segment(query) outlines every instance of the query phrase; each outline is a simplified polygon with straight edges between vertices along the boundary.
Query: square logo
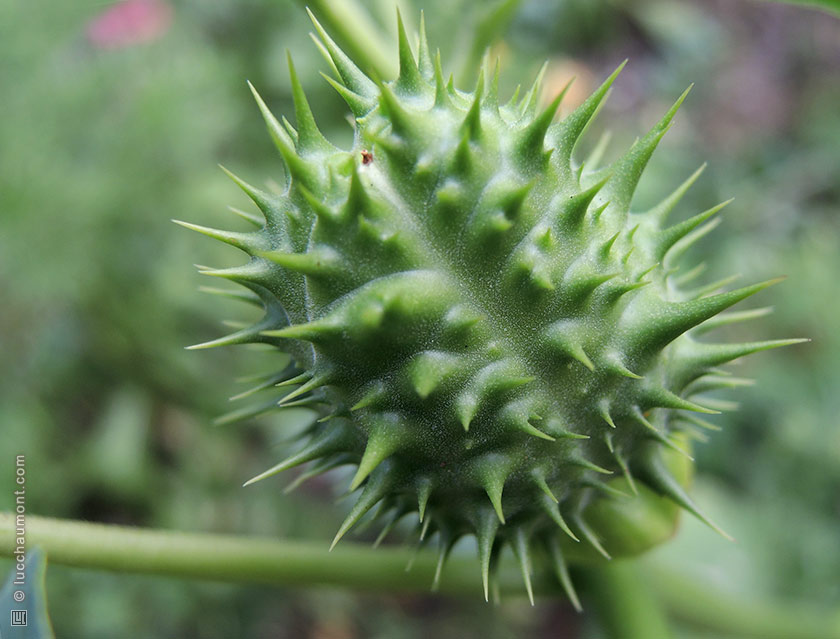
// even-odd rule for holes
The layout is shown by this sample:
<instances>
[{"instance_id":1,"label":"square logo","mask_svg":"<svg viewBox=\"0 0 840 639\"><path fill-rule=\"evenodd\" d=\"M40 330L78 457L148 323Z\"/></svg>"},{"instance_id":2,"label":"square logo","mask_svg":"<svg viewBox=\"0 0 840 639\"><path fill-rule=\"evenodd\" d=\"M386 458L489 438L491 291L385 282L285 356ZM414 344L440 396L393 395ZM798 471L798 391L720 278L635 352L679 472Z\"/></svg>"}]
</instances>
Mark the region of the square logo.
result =
<instances>
[{"instance_id":1,"label":"square logo","mask_svg":"<svg viewBox=\"0 0 840 639\"><path fill-rule=\"evenodd\" d=\"M11 610L11 616L10 625L14 627L27 626L27 610Z\"/></svg>"}]
</instances>

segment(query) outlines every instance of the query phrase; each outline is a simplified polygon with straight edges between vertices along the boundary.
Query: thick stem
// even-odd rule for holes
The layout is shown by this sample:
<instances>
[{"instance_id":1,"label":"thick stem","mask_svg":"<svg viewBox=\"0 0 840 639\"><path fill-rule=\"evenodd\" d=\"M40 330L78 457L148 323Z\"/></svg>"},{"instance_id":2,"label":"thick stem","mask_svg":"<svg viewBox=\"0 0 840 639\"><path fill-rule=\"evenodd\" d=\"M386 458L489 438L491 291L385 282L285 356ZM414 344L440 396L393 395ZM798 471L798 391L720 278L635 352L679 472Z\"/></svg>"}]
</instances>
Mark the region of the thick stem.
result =
<instances>
[{"instance_id":1,"label":"thick stem","mask_svg":"<svg viewBox=\"0 0 840 639\"><path fill-rule=\"evenodd\" d=\"M746 598L741 595L726 592L682 572L658 564L654 566L646 565L643 575L662 603L672 616L694 626L730 636L759 639L840 639L840 609L832 614L816 607L793 602L776 602Z\"/></svg>"},{"instance_id":2,"label":"thick stem","mask_svg":"<svg viewBox=\"0 0 840 639\"><path fill-rule=\"evenodd\" d=\"M196 579L298 586L329 585L368 590L429 592L433 580L437 558L432 552L418 552L410 572L405 569L414 554L412 549L378 548L346 542L327 552L328 543L284 540L268 538L160 531L55 519L28 515L25 522L26 546L42 546L51 563L121 572L166 575ZM446 565L440 587L441 592L482 596L480 573L476 559L453 557ZM0 513L0 556L11 556L15 549L14 518L10 513ZM503 567L498 574L501 591L524 594L521 578L513 566Z\"/></svg>"},{"instance_id":3,"label":"thick stem","mask_svg":"<svg viewBox=\"0 0 840 639\"><path fill-rule=\"evenodd\" d=\"M669 630L666 616L660 598L654 594L637 569L635 562L626 561L614 561L607 565L593 567L586 571L585 579L586 595L593 604L603 636L612 639L664 639L674 636Z\"/></svg>"},{"instance_id":4,"label":"thick stem","mask_svg":"<svg viewBox=\"0 0 840 639\"><path fill-rule=\"evenodd\" d=\"M51 563L121 572L167 575L185 578L295 586L328 585L389 592L429 592L435 572L436 556L427 550L418 553L410 573L404 569L414 554L411 549L373 548L349 542L341 544L328 554L326 542L291 541L268 538L160 531L63 520L27 515L25 520L26 546L43 548ZM840 615L787 602L747 601L723 592L706 583L658 565L643 567L643 579L670 614L694 625L733 636L769 639L840 639ZM650 634L661 613L650 607L651 601L640 598L642 583L625 561L608 567L589 566L584 574L592 576L589 586L607 624L613 618L637 629L636 635L616 633L616 637L660 637L668 634ZM444 570L440 590L445 593L481 596L479 569L475 558L453 556ZM512 563L501 562L498 578L500 592L525 595L519 571ZM0 557L11 557L15 550L15 518L11 513L0 513ZM533 585L537 594L559 597L559 585L542 573ZM645 606L651 618L638 620Z\"/></svg>"},{"instance_id":5,"label":"thick stem","mask_svg":"<svg viewBox=\"0 0 840 639\"><path fill-rule=\"evenodd\" d=\"M397 71L394 62L397 56L391 54L383 42L383 35L391 36L372 21L368 11L355 0L308 0L302 3L309 7L330 33L337 34L346 50L365 72L374 72L385 80L395 77ZM395 38L389 38L395 42Z\"/></svg>"}]
</instances>

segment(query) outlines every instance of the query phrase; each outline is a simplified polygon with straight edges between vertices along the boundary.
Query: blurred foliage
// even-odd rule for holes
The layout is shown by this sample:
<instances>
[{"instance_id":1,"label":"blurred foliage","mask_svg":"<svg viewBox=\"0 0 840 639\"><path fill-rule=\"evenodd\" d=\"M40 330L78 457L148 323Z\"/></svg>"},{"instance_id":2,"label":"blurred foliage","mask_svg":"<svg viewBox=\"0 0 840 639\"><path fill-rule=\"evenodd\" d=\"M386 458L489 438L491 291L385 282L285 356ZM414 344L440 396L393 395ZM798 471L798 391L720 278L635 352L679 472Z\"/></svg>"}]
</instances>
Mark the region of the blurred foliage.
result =
<instances>
[{"instance_id":1,"label":"blurred foliage","mask_svg":"<svg viewBox=\"0 0 840 639\"><path fill-rule=\"evenodd\" d=\"M783 2L796 5L801 5L818 8L834 13L836 15L840 15L840 1L836 0L772 0L770 1Z\"/></svg>"},{"instance_id":2,"label":"blurred foliage","mask_svg":"<svg viewBox=\"0 0 840 639\"><path fill-rule=\"evenodd\" d=\"M271 369L271 352L184 352L183 346L219 335L222 303L199 292L191 263L235 264L238 256L169 223L169 217L231 227L224 205L246 203L214 166L219 161L257 183L283 174L243 81L250 78L277 113L292 113L283 50L291 49L324 132L339 143L351 139L341 103L316 73L326 68L307 36L308 22L300 5L287 0L183 1L171 4L171 20L156 38L130 46L103 48L90 39L90 24L107 8L99 3L0 3L0 300L0 451L27 454L28 509L41 514L168 528L320 538L327 542L340 520L329 481L312 481L290 496L280 495L283 479L241 490L241 482L273 463L276 448L306 421L306 414L214 430L210 420L225 411L233 377ZM840 601L838 522L840 511L840 298L835 294L840 266L840 21L814 11L781 5L730 1L522 0L493 52L503 59L503 91L531 80L540 61L550 58L549 89L576 75L581 96L625 57L631 58L596 129L613 129L613 158L659 116L689 81L698 82L636 196L641 209L708 159L711 167L682 207L683 216L735 195L724 224L694 254L708 263L708 282L735 270L745 283L787 273L790 281L761 295L776 313L748 330L761 338L809 336L814 344L756 356L739 368L760 383L738 391L741 409L717 419L723 430L698 449L700 500L740 541L730 546L687 521L683 535L649 559L676 563L732 591L800 599L836 607ZM490 610L481 602L362 595L333 591L294 592L94 573L51 565L47 576L51 611L59 636L132 636L382 638L568 636L598 632L564 605L542 602L533 610L516 599ZM450 53L465 47L461 13L482 17L478 0L424 2L431 39ZM366 4L387 48L393 31L391 2L372 0ZM2 461L0 483L11 487L12 464ZM0 509L11 507L11 491L2 491ZM230 302L234 319L243 311ZM407 1L403 15L416 15Z\"/></svg>"},{"instance_id":3,"label":"blurred foliage","mask_svg":"<svg viewBox=\"0 0 840 639\"><path fill-rule=\"evenodd\" d=\"M0 628L3 636L9 639L27 639L27 637L38 639L54 639L54 634L51 626L47 609L45 586L46 556L40 548L34 548L26 552L27 572L24 584L19 583L17 572L12 571L0 589ZM13 611L19 612L22 608L26 609L25 626L11 627ZM23 604L17 600L23 596Z\"/></svg>"}]
</instances>

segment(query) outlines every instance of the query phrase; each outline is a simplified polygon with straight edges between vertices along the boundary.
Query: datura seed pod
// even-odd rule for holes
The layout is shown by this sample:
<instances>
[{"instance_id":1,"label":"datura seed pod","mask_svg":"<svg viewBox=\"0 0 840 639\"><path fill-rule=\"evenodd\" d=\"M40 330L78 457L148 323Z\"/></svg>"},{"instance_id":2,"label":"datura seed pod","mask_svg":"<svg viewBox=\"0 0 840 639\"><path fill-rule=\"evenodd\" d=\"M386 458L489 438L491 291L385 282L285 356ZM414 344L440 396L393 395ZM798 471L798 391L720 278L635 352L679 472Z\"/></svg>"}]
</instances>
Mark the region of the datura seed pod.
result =
<instances>
[{"instance_id":1,"label":"datura seed pod","mask_svg":"<svg viewBox=\"0 0 840 639\"><path fill-rule=\"evenodd\" d=\"M629 211L636 184L685 95L617 161L603 168L573 158L577 142L602 103L620 68L571 114L555 123L562 93L538 111L539 78L523 96L500 104L496 73L480 72L474 91L464 93L444 78L439 55L432 58L422 27L416 57L399 22L399 77L388 83L368 76L342 51L313 17L320 48L335 76L326 78L352 111L355 134L350 150L336 148L319 130L290 59L296 126L275 118L254 89L254 96L285 166L286 188L269 193L230 175L263 213L252 232L229 232L184 224L243 250L251 259L240 267L202 272L244 285L242 297L266 309L257 324L194 348L258 342L291 354L292 363L256 386L272 395L267 401L231 414L230 420L292 406L309 406L319 414L298 451L251 481L308 463L307 477L345 464L356 466L349 489L360 493L336 536L336 542L377 504L387 532L401 517L415 516L421 539L438 538L441 567L457 539L475 535L485 593L501 548L507 543L518 559L529 594L533 552L548 557L573 600L566 561L638 553L672 535L679 507L710 523L685 491L691 469L686 433L709 424L696 415L717 412L705 393L738 384L718 367L741 356L800 340L717 343L698 338L715 328L763 315L763 311L724 312L774 281L720 293L720 284L686 288L696 271L677 270L681 254L714 226L721 204L673 225L668 215L702 171L698 170L652 210Z\"/></svg>"}]
</instances>

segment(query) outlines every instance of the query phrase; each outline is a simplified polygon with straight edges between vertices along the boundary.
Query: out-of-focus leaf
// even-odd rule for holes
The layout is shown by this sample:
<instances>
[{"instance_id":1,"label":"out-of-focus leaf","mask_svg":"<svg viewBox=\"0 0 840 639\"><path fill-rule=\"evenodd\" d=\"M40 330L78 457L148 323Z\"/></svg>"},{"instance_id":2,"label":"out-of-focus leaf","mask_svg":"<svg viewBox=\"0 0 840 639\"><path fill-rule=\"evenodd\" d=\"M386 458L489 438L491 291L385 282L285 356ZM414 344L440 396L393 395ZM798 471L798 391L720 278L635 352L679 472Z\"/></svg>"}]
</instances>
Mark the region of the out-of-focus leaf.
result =
<instances>
[{"instance_id":1,"label":"out-of-focus leaf","mask_svg":"<svg viewBox=\"0 0 840 639\"><path fill-rule=\"evenodd\" d=\"M834 14L840 16L840 1L836 0L770 0L770 1L796 5L800 5L820 9Z\"/></svg>"},{"instance_id":2,"label":"out-of-focus leaf","mask_svg":"<svg viewBox=\"0 0 840 639\"><path fill-rule=\"evenodd\" d=\"M39 548L26 551L24 579L19 579L18 571L13 567L0 593L0 636L4 639L54 639L54 634L47 610L47 601L45 588L46 556Z\"/></svg>"}]
</instances>

